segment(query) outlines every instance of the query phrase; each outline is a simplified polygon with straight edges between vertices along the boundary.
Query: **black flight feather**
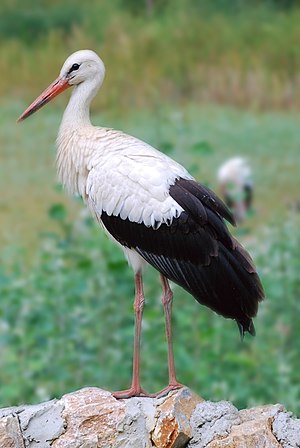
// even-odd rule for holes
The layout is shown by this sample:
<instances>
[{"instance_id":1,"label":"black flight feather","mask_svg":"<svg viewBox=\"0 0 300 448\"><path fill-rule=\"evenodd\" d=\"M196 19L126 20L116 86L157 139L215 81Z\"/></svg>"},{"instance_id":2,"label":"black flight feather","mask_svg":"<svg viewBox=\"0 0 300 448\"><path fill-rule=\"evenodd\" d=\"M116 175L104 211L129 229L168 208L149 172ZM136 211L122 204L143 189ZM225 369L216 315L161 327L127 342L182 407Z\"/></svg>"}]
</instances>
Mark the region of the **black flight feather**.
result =
<instances>
[{"instance_id":1,"label":"black flight feather","mask_svg":"<svg viewBox=\"0 0 300 448\"><path fill-rule=\"evenodd\" d=\"M242 337L246 331L254 336L255 332L252 319L257 313L258 304L264 297L263 289L250 256L230 234L222 218L234 223L233 217L221 200L207 188L191 180L179 179L170 188L170 194L173 198L184 210L178 218L174 218L171 223L164 223L153 228L146 226L142 223L135 223L127 219L123 220L118 216L108 216L104 211L101 216L101 220L108 231L121 245L134 249L151 265L168 278L181 286L195 297L199 302L225 317L236 319Z\"/></svg>"}]
</instances>

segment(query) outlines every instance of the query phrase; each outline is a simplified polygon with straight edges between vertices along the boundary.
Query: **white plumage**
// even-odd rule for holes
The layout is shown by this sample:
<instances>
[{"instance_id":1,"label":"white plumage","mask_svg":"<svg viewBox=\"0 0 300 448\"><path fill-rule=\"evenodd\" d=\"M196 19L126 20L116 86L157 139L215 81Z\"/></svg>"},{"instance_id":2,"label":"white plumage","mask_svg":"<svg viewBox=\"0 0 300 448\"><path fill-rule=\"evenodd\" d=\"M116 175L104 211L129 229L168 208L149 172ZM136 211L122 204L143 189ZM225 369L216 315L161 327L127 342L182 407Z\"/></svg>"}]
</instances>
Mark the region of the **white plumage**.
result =
<instances>
[{"instance_id":1,"label":"white plumage","mask_svg":"<svg viewBox=\"0 0 300 448\"><path fill-rule=\"evenodd\" d=\"M142 277L142 268L147 262L160 272L163 293L162 298L165 313L168 350L169 384L158 396L181 386L176 379L172 341L171 312L173 295L167 279L175 281L189 292L200 302L222 315L237 320L242 337L245 331L255 335L252 317L256 315L258 303L263 297L263 291L250 256L230 235L224 223L223 217L233 223L232 215L214 193L199 183L179 164L141 140L112 129L92 126L89 117L90 103L103 82L105 71L103 61L91 50L84 50L75 53L66 60L57 79L32 103L20 117L21 121L36 111L65 89L73 85L73 91L62 120L57 141L57 168L59 179L71 193L80 194L92 213L108 234L123 250L135 273L135 315L136 319L134 347L132 385L129 390L114 393L115 397L122 398L138 395L147 395L140 385L140 345L141 325L144 300Z\"/></svg>"},{"instance_id":2,"label":"white plumage","mask_svg":"<svg viewBox=\"0 0 300 448\"><path fill-rule=\"evenodd\" d=\"M117 131L109 129L90 126L84 128L85 139L81 139L80 130L74 130L71 138L64 131L65 124L64 120L69 118L64 116L59 134L57 163L59 179L72 193L78 192L85 200L94 214L101 216L103 209L109 215L120 215L122 219L128 218L133 222L142 222L147 226L154 227L156 222L161 223L170 221L183 210L169 195L169 188L178 177L191 178L186 170L171 159L140 140Z\"/></svg>"},{"instance_id":3,"label":"white plumage","mask_svg":"<svg viewBox=\"0 0 300 448\"><path fill-rule=\"evenodd\" d=\"M183 210L181 206L169 195L169 189L178 177L192 179L188 172L179 164L142 141L119 131L85 124L84 128L74 128L70 136L70 131L64 132L70 120L69 115L74 110L68 106L62 121L57 142L58 148L57 161L58 175L59 179L70 192L80 194L97 220L101 223L101 217L103 210L109 216L119 216L124 220L128 218L131 222L142 223L148 227L157 228L164 223L170 224L174 218L178 217ZM126 247L122 247L128 261L136 273L145 263L138 254ZM78 88L74 95L82 95Z\"/></svg>"}]
</instances>

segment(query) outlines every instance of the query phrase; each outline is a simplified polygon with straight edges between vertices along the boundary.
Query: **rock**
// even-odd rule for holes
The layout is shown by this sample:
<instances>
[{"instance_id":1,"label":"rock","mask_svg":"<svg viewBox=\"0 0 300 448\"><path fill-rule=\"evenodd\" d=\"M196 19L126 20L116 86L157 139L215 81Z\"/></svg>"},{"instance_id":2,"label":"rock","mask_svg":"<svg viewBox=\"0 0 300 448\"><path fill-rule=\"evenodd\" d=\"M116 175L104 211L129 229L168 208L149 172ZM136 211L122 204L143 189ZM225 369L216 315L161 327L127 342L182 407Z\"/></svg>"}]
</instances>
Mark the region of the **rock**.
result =
<instances>
[{"instance_id":1,"label":"rock","mask_svg":"<svg viewBox=\"0 0 300 448\"><path fill-rule=\"evenodd\" d=\"M65 432L65 424L62 415L63 406L56 399L48 402L31 406L26 406L18 415L22 434L25 441L25 447L30 446L30 448L51 448L50 442L58 437Z\"/></svg>"},{"instance_id":2,"label":"rock","mask_svg":"<svg viewBox=\"0 0 300 448\"><path fill-rule=\"evenodd\" d=\"M158 418L152 434L152 440L156 447L162 448L177 447L184 447L192 437L192 428L190 422L191 415L194 411L196 406L202 399L187 388L183 388L165 398L161 405L157 405L157 410Z\"/></svg>"},{"instance_id":3,"label":"rock","mask_svg":"<svg viewBox=\"0 0 300 448\"><path fill-rule=\"evenodd\" d=\"M0 447L7 448L24 448L23 438L21 432L19 424L17 417L10 415L0 418Z\"/></svg>"},{"instance_id":4,"label":"rock","mask_svg":"<svg viewBox=\"0 0 300 448\"><path fill-rule=\"evenodd\" d=\"M158 448L180 448L185 446L192 435L189 419L195 407L202 399L185 387L166 396L160 399L136 397L125 400L116 400L109 392L94 388L86 388L74 393L63 396L60 401L64 406L63 416L66 423L66 432L52 444L52 448L96 448L100 447L111 448L149 448L154 446Z\"/></svg>"},{"instance_id":5,"label":"rock","mask_svg":"<svg viewBox=\"0 0 300 448\"><path fill-rule=\"evenodd\" d=\"M50 448L50 442L60 436L65 430L64 425L64 421L61 414L63 409L62 405L57 400L53 400L48 402L36 405L0 409L0 441L2 443L1 434L1 428L3 427L3 434L7 437L14 438L15 444L10 445L6 442L2 444L0 443L0 448L8 447L17 448L21 448L30 446L30 448Z\"/></svg>"},{"instance_id":6,"label":"rock","mask_svg":"<svg viewBox=\"0 0 300 448\"><path fill-rule=\"evenodd\" d=\"M205 401L185 387L159 399L149 398L133 398L125 400L117 400L108 392L94 387L90 387L65 395L60 399L37 405L0 409L0 448L154 448L296 448L300 448L300 420L297 420L280 405L263 406L239 411L230 403L225 401L216 403Z\"/></svg>"},{"instance_id":7,"label":"rock","mask_svg":"<svg viewBox=\"0 0 300 448\"><path fill-rule=\"evenodd\" d=\"M300 420L295 420L297 419L292 418L292 414L288 412L280 412L274 417L273 428L273 432L277 439L281 444L285 448L300 448Z\"/></svg>"},{"instance_id":8,"label":"rock","mask_svg":"<svg viewBox=\"0 0 300 448\"><path fill-rule=\"evenodd\" d=\"M300 448L300 420L291 418L291 414L286 412L283 406L279 405L272 405L264 406L238 411L231 403L225 402L214 403L208 402L203 402L197 406L192 416L191 421L193 429L193 437L188 445L191 448L254 448Z\"/></svg>"},{"instance_id":9,"label":"rock","mask_svg":"<svg viewBox=\"0 0 300 448\"><path fill-rule=\"evenodd\" d=\"M206 401L196 406L191 419L191 423L193 435L189 447L194 448L206 447L211 441L217 437L227 435L230 431L233 424L239 421L238 411L230 402L223 401L216 403Z\"/></svg>"},{"instance_id":10,"label":"rock","mask_svg":"<svg viewBox=\"0 0 300 448\"><path fill-rule=\"evenodd\" d=\"M229 441L232 443L232 447L244 447L255 448L258 446L262 446L266 448L280 448L281 446L272 432L272 424L275 416L280 410L280 412L284 411L284 408L279 406L262 406L260 407L240 411L239 414L241 420L240 424L233 427L231 434L227 437L228 441L224 439L224 444L217 445L213 445L209 448L216 448L228 446L229 445L225 443Z\"/></svg>"},{"instance_id":11,"label":"rock","mask_svg":"<svg viewBox=\"0 0 300 448\"><path fill-rule=\"evenodd\" d=\"M121 400L125 411L124 416L117 426L118 434L116 440L116 444L112 446L120 448L129 448L133 447L140 448L145 448L152 447L151 438L151 434L156 422L156 409L153 403L153 400L148 398L136 398L138 397L127 400Z\"/></svg>"},{"instance_id":12,"label":"rock","mask_svg":"<svg viewBox=\"0 0 300 448\"><path fill-rule=\"evenodd\" d=\"M65 430L64 434L52 443L52 448L84 448L111 447L115 445L118 434L117 426L125 418L125 405L123 401L117 401L109 392L96 388L86 388L63 396L60 402L64 409L62 414L65 421Z\"/></svg>"}]
</instances>

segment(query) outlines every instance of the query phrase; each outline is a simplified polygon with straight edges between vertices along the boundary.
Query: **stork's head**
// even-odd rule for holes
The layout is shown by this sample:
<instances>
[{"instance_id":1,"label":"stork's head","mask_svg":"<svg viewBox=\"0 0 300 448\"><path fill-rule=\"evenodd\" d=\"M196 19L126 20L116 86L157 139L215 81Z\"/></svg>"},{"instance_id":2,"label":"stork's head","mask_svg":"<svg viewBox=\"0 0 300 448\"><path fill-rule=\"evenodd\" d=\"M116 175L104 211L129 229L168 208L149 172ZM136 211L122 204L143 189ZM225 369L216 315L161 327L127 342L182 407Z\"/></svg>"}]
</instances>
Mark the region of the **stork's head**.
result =
<instances>
[{"instance_id":1,"label":"stork's head","mask_svg":"<svg viewBox=\"0 0 300 448\"><path fill-rule=\"evenodd\" d=\"M63 91L72 86L77 86L84 83L93 83L94 90L97 90L102 84L105 74L105 68L103 62L96 53L90 50L81 50L74 53L67 58L62 67L59 77L46 88L42 93L23 113L18 119L18 123L31 115L42 107Z\"/></svg>"},{"instance_id":2,"label":"stork's head","mask_svg":"<svg viewBox=\"0 0 300 448\"><path fill-rule=\"evenodd\" d=\"M85 81L89 80L93 80L97 78L99 83L102 83L104 78L105 73L105 69L104 65L102 61L96 53L90 50L81 50L74 53L67 58L62 67L60 74L59 79L65 79L69 86L73 85L77 85Z\"/></svg>"}]
</instances>

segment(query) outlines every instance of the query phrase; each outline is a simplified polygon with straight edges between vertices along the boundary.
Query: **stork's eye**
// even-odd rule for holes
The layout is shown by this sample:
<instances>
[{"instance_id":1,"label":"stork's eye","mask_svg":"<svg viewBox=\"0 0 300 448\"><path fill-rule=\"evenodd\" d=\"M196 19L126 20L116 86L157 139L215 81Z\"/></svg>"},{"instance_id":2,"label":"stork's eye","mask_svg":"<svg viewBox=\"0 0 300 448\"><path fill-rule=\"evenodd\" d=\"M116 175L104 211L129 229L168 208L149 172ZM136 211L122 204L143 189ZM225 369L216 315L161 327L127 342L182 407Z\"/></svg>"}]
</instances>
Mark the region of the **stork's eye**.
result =
<instances>
[{"instance_id":1,"label":"stork's eye","mask_svg":"<svg viewBox=\"0 0 300 448\"><path fill-rule=\"evenodd\" d=\"M70 69L68 73L69 74L73 71L75 71L79 69L80 65L76 63L74 63Z\"/></svg>"},{"instance_id":2,"label":"stork's eye","mask_svg":"<svg viewBox=\"0 0 300 448\"><path fill-rule=\"evenodd\" d=\"M72 71L80 69L79 68L79 64L75 63L76 64L73 64L71 69Z\"/></svg>"}]
</instances>

